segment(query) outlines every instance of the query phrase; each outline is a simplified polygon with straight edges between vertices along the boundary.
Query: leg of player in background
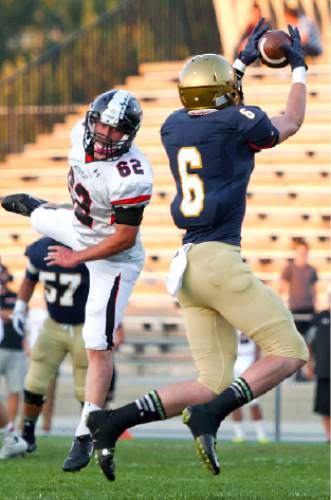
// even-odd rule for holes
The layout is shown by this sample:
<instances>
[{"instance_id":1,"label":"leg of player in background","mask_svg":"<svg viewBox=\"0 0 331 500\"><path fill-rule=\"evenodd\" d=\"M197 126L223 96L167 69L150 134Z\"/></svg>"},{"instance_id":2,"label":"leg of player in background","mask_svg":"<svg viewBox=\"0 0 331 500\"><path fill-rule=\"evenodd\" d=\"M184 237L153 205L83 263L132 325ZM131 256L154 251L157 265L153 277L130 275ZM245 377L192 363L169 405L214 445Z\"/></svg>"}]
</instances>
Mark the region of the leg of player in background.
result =
<instances>
[{"instance_id":1,"label":"leg of player in background","mask_svg":"<svg viewBox=\"0 0 331 500\"><path fill-rule=\"evenodd\" d=\"M27 448L27 444L16 432L12 423L9 422L7 412L5 407L0 401L0 428L4 433L4 439L2 448L0 450L0 459L6 459L11 457L25 454Z\"/></svg>"},{"instance_id":2,"label":"leg of player in background","mask_svg":"<svg viewBox=\"0 0 331 500\"><path fill-rule=\"evenodd\" d=\"M18 393L9 393L7 399L7 410L9 421L15 424L15 422L18 411L19 402L20 398L20 394Z\"/></svg>"},{"instance_id":3,"label":"leg of player in background","mask_svg":"<svg viewBox=\"0 0 331 500\"><path fill-rule=\"evenodd\" d=\"M117 377L117 372L115 368L114 361L113 359L113 373L110 386L107 393L105 402L104 407L104 409L109 410L111 409L111 404L114 400L116 387Z\"/></svg>"},{"instance_id":4,"label":"leg of player in background","mask_svg":"<svg viewBox=\"0 0 331 500\"><path fill-rule=\"evenodd\" d=\"M8 416L10 422L14 425L17 417L20 399L23 389L25 374L26 359L24 351L11 351L8 358L8 361L5 373L5 376L7 384L8 393L6 405L7 412Z\"/></svg>"},{"instance_id":5,"label":"leg of player in background","mask_svg":"<svg viewBox=\"0 0 331 500\"><path fill-rule=\"evenodd\" d=\"M43 406L45 400L45 396L41 394L34 393L25 389L24 392L23 419L23 430L22 435L28 445L27 450L29 454L35 451L37 447L35 435L35 427Z\"/></svg>"},{"instance_id":6,"label":"leg of player in background","mask_svg":"<svg viewBox=\"0 0 331 500\"><path fill-rule=\"evenodd\" d=\"M242 425L242 411L241 409L237 409L232 412L231 417L232 415L232 423L234 431L234 438L231 440L236 443L240 443L246 440L246 438Z\"/></svg>"},{"instance_id":7,"label":"leg of player in background","mask_svg":"<svg viewBox=\"0 0 331 500\"><path fill-rule=\"evenodd\" d=\"M263 419L262 410L259 404L255 403L250 405L250 409L251 417L253 421L256 434L257 438L257 441L262 444L264 444L268 442L268 440L266 436L263 424Z\"/></svg>"},{"instance_id":8,"label":"leg of player in background","mask_svg":"<svg viewBox=\"0 0 331 500\"><path fill-rule=\"evenodd\" d=\"M322 422L326 437L328 443L330 443L330 436L331 438L330 431L330 416L324 416L326 415L322 416Z\"/></svg>"},{"instance_id":9,"label":"leg of player in background","mask_svg":"<svg viewBox=\"0 0 331 500\"><path fill-rule=\"evenodd\" d=\"M52 320L49 316L43 323L42 328L32 349L27 374L24 383L23 431L23 436L28 444L28 452L34 452L37 447L35 435L35 428L40 414L42 410L50 383L57 377L58 370L68 351L67 344L68 332L66 328Z\"/></svg>"},{"instance_id":10,"label":"leg of player in background","mask_svg":"<svg viewBox=\"0 0 331 500\"><path fill-rule=\"evenodd\" d=\"M0 429L2 429L8 425L8 418L5 406L0 402Z\"/></svg>"},{"instance_id":11,"label":"leg of player in background","mask_svg":"<svg viewBox=\"0 0 331 500\"><path fill-rule=\"evenodd\" d=\"M51 432L52 424L52 419L54 411L56 392L58 372L55 377L49 384L46 396L46 400L43 406L42 411L42 416L43 420L42 425L42 429L45 434L49 434Z\"/></svg>"}]
</instances>

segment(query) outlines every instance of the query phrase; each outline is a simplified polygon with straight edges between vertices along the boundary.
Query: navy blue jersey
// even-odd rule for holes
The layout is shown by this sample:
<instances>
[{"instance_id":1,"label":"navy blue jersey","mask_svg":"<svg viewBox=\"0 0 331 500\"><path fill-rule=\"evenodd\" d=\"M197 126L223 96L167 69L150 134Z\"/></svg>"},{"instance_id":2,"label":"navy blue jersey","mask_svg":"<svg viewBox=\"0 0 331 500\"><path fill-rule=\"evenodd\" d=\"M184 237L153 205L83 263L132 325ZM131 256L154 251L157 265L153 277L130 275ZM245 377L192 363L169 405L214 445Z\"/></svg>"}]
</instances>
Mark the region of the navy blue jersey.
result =
<instances>
[{"instance_id":1,"label":"navy blue jersey","mask_svg":"<svg viewBox=\"0 0 331 500\"><path fill-rule=\"evenodd\" d=\"M245 212L247 186L254 167L254 154L261 149L275 146L280 135L265 113L259 107L239 105L226 108L222 110L209 110L188 112L184 109L179 110L170 115L161 128L161 138L169 159L171 171L176 183L177 193L171 205L171 211L175 224L182 229L186 229L184 243L200 243L206 241L220 241L235 245L240 245L242 223Z\"/></svg>"},{"instance_id":2,"label":"navy blue jersey","mask_svg":"<svg viewBox=\"0 0 331 500\"><path fill-rule=\"evenodd\" d=\"M87 299L89 288L89 274L85 265L81 264L72 268L64 268L57 266L48 266L44 259L48 253L48 247L51 245L61 245L49 237L44 237L27 247L25 254L29 259L29 263L26 272L26 277L30 280L36 282L40 280L44 285L45 291L45 298L49 314L52 319L59 323L74 325L83 323L85 318L85 306Z\"/></svg>"}]
</instances>

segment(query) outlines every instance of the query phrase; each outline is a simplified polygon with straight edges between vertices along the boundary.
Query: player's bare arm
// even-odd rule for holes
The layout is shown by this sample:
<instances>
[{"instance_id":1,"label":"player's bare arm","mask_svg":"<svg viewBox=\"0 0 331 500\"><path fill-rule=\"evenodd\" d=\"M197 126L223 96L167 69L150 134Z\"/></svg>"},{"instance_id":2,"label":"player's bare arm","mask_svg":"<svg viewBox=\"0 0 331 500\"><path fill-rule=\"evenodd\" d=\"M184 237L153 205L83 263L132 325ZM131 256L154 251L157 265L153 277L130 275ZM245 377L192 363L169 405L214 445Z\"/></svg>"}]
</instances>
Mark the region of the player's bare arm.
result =
<instances>
[{"instance_id":1,"label":"player's bare arm","mask_svg":"<svg viewBox=\"0 0 331 500\"><path fill-rule=\"evenodd\" d=\"M83 262L104 259L128 249L132 247L135 243L137 234L139 230L139 226L133 226L122 224L117 224L115 233L106 238L101 242L88 248L78 251L74 251L68 248L61 246L50 246L50 251L45 259L48 266L55 265L66 267L73 267Z\"/></svg>"},{"instance_id":2,"label":"player's bare arm","mask_svg":"<svg viewBox=\"0 0 331 500\"><path fill-rule=\"evenodd\" d=\"M37 283L31 280L26 277L25 276L20 286L17 297L17 300L21 300L27 303L29 302L33 294L36 284Z\"/></svg>"},{"instance_id":3,"label":"player's bare arm","mask_svg":"<svg viewBox=\"0 0 331 500\"><path fill-rule=\"evenodd\" d=\"M290 26L288 27L292 42L292 46L288 45L284 46L283 48L286 53L292 69L292 84L288 98L285 113L284 115L278 116L271 118L271 122L279 130L279 143L284 141L299 130L304 120L306 104L306 87L305 83L306 67L304 59L304 55L298 30Z\"/></svg>"}]
</instances>

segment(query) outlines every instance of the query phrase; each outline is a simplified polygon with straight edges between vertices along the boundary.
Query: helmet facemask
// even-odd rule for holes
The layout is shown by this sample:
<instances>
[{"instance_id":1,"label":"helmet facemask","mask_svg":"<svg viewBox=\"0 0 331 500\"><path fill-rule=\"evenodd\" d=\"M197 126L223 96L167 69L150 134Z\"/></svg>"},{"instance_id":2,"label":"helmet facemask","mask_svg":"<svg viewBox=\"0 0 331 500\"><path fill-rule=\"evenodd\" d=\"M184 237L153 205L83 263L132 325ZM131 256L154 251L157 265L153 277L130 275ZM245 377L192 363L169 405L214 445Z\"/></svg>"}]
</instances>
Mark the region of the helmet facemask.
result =
<instances>
[{"instance_id":1,"label":"helmet facemask","mask_svg":"<svg viewBox=\"0 0 331 500\"><path fill-rule=\"evenodd\" d=\"M84 149L92 156L94 156L95 148L95 143L102 143L102 147L97 151L105 156L102 161L112 161L117 159L124 154L129 151L131 145L135 135L135 133L128 134L124 134L121 140L115 141L109 137L95 131L96 123L100 121L99 113L88 111L86 115L84 141Z\"/></svg>"}]
</instances>

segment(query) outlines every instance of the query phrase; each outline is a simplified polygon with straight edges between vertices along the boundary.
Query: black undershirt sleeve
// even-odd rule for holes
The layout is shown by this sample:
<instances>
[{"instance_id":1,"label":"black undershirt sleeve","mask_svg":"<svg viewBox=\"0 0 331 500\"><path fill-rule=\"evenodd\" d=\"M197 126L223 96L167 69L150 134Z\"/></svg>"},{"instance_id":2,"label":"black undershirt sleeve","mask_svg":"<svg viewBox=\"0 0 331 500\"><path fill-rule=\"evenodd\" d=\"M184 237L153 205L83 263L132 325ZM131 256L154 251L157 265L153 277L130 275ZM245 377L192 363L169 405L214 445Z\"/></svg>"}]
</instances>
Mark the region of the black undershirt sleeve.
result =
<instances>
[{"instance_id":1,"label":"black undershirt sleeve","mask_svg":"<svg viewBox=\"0 0 331 500\"><path fill-rule=\"evenodd\" d=\"M115 215L115 224L122 224L132 226L139 226L141 223L143 218L143 214L145 206L135 206L130 208L118 207L114 207Z\"/></svg>"}]
</instances>

